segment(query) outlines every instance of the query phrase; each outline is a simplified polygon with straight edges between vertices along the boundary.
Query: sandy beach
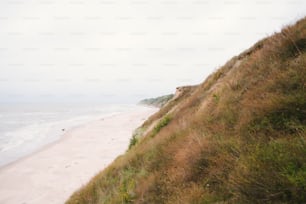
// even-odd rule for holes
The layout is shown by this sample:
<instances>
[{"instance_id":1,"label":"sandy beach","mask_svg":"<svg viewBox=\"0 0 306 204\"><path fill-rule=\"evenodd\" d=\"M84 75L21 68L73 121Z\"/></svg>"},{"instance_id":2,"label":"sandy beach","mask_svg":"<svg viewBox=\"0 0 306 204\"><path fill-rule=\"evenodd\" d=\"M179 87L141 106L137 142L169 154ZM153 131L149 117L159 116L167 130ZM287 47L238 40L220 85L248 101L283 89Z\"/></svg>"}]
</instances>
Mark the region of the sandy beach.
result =
<instances>
[{"instance_id":1,"label":"sandy beach","mask_svg":"<svg viewBox=\"0 0 306 204\"><path fill-rule=\"evenodd\" d=\"M60 140L54 143L50 144L33 154L8 165L0 169L0 204L60 204L65 202L73 192L85 184L96 174L113 161L116 157L125 152L128 146L133 130L142 124L144 120L158 109L141 106L135 110L99 119L70 130L67 130Z\"/></svg>"}]
</instances>

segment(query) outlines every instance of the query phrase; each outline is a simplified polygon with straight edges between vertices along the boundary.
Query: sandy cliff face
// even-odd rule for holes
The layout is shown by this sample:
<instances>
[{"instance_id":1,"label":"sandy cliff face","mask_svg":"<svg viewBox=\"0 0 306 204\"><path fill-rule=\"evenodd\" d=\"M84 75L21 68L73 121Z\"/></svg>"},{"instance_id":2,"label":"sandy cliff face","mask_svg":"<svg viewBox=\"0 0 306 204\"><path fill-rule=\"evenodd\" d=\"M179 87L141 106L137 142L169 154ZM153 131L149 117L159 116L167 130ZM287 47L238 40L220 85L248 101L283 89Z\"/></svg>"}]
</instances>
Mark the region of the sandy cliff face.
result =
<instances>
[{"instance_id":1,"label":"sandy cliff face","mask_svg":"<svg viewBox=\"0 0 306 204\"><path fill-rule=\"evenodd\" d=\"M182 87L177 87L176 90L175 94L173 98L173 100L177 99L178 98L184 94L184 93L189 92L196 88L198 86L180 86Z\"/></svg>"}]
</instances>

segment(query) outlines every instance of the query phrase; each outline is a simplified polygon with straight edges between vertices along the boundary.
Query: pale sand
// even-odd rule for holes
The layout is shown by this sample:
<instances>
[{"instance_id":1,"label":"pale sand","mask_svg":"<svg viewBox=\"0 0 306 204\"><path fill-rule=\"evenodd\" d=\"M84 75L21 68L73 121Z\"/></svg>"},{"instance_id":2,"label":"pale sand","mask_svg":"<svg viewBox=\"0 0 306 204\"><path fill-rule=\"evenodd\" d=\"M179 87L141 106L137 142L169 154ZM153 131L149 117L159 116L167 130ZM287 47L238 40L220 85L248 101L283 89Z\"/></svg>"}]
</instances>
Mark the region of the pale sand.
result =
<instances>
[{"instance_id":1,"label":"pale sand","mask_svg":"<svg viewBox=\"0 0 306 204\"><path fill-rule=\"evenodd\" d=\"M71 194L89 181L93 176L99 172L114 160L119 155L124 153L128 146L133 130L142 124L147 117L158 110L154 108L140 107L137 110L108 117L87 124L66 132L64 136L58 141L45 147L41 150L29 156L0 169L0 204L61 204L65 202Z\"/></svg>"}]
</instances>

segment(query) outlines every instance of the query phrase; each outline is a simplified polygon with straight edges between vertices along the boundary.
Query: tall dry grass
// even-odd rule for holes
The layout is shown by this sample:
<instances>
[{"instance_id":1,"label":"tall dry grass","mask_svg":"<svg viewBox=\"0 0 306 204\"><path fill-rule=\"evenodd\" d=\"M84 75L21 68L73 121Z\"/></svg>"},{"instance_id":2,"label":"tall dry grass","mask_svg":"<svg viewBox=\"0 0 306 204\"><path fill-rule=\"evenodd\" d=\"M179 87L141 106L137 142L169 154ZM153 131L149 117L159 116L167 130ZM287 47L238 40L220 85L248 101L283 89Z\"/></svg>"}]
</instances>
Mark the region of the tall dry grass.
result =
<instances>
[{"instance_id":1,"label":"tall dry grass","mask_svg":"<svg viewBox=\"0 0 306 204\"><path fill-rule=\"evenodd\" d=\"M306 17L294 25L284 28L281 32L260 41L252 47L238 56L232 59L198 86L185 92L178 98L169 103L144 123L143 128L154 127L145 133L137 145L116 160L106 169L95 177L84 187L71 196L67 203L193 203L306 203L306 67ZM171 120L163 120L167 115L171 115Z\"/></svg>"}]
</instances>

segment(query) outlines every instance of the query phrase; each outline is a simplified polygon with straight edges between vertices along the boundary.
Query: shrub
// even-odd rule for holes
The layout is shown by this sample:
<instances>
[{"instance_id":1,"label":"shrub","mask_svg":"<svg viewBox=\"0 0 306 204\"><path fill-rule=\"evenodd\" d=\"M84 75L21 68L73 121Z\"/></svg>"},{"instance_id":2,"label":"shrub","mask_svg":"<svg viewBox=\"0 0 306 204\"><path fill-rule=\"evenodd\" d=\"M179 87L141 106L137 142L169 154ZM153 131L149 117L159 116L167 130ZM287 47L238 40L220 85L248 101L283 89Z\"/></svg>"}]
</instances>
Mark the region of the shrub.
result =
<instances>
[{"instance_id":1,"label":"shrub","mask_svg":"<svg viewBox=\"0 0 306 204\"><path fill-rule=\"evenodd\" d=\"M141 128L137 128L133 133L132 137L131 137L128 149L129 150L139 142L139 139L142 135L144 131L143 128L139 127Z\"/></svg>"},{"instance_id":2,"label":"shrub","mask_svg":"<svg viewBox=\"0 0 306 204\"><path fill-rule=\"evenodd\" d=\"M130 149L138 143L138 139L137 139L135 134L131 137L128 149L130 150Z\"/></svg>"}]
</instances>

